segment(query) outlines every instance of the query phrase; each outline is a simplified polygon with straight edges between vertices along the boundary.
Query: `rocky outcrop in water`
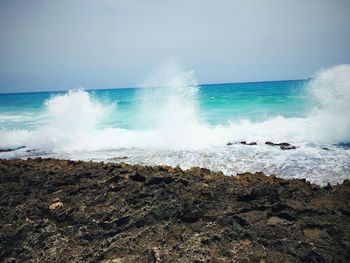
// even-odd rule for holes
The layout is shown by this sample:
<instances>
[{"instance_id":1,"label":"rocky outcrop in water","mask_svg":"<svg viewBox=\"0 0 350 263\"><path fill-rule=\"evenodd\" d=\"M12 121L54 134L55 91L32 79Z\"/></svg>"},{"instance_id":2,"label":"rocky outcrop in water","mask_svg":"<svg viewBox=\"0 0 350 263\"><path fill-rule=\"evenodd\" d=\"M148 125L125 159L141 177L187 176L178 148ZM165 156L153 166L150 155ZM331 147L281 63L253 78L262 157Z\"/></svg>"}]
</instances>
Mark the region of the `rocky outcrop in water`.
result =
<instances>
[{"instance_id":1,"label":"rocky outcrop in water","mask_svg":"<svg viewBox=\"0 0 350 263\"><path fill-rule=\"evenodd\" d=\"M267 145L274 146L279 146L281 150L289 150L296 149L296 146L292 145L289 143L284 142L282 143L275 143L268 141L264 143Z\"/></svg>"},{"instance_id":2,"label":"rocky outcrop in water","mask_svg":"<svg viewBox=\"0 0 350 263\"><path fill-rule=\"evenodd\" d=\"M347 179L342 185L320 187L301 180L285 180L259 173L253 174L247 173L232 177L198 168L187 170L163 166L152 167L136 165L81 162L47 159L31 159L27 160L0 160L0 262L232 262L346 262L350 257L350 183Z\"/></svg>"},{"instance_id":3,"label":"rocky outcrop in water","mask_svg":"<svg viewBox=\"0 0 350 263\"><path fill-rule=\"evenodd\" d=\"M240 144L249 145L257 145L257 143L255 142L251 142L241 141Z\"/></svg>"},{"instance_id":4,"label":"rocky outcrop in water","mask_svg":"<svg viewBox=\"0 0 350 263\"><path fill-rule=\"evenodd\" d=\"M279 146L281 150L289 150L296 149L296 146L292 145L289 143L284 142L282 143L275 143L268 141L264 143L267 145L274 146ZM239 144L241 144L251 146L257 145L257 143L255 142L240 141ZM234 142L230 142L225 145L227 146L231 146L238 143L239 142L233 143Z\"/></svg>"},{"instance_id":5,"label":"rocky outcrop in water","mask_svg":"<svg viewBox=\"0 0 350 263\"><path fill-rule=\"evenodd\" d=\"M235 144L241 144L250 146L253 145L257 145L257 143L255 142L239 141L241 142L230 142L225 145L227 146L231 146Z\"/></svg>"},{"instance_id":6,"label":"rocky outcrop in water","mask_svg":"<svg viewBox=\"0 0 350 263\"><path fill-rule=\"evenodd\" d=\"M0 153L5 152L10 152L18 150L25 148L25 146L19 146L21 147L12 148L0 149Z\"/></svg>"}]
</instances>

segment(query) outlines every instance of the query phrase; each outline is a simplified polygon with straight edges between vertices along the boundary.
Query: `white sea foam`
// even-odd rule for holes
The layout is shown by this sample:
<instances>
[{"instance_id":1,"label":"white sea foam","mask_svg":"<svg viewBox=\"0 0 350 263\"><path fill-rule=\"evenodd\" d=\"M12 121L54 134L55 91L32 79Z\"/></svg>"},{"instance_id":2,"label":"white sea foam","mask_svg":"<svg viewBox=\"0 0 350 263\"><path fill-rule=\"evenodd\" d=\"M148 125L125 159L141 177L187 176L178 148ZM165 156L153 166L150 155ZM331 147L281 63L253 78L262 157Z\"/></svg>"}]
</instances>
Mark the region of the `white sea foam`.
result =
<instances>
[{"instance_id":1,"label":"white sea foam","mask_svg":"<svg viewBox=\"0 0 350 263\"><path fill-rule=\"evenodd\" d=\"M88 144L90 139L97 131L94 127L106 116L113 105L103 105L93 99L93 97L87 92L79 89L77 90L72 90L63 95L58 95L53 97L45 102L45 112L43 114L48 121L36 130L32 131L24 130L4 130L0 131L1 138L2 138L0 147L11 147L21 145L25 145L30 148L48 150L70 150L70 148L77 150L74 146L78 144L84 149L88 146L80 143Z\"/></svg>"},{"instance_id":2,"label":"white sea foam","mask_svg":"<svg viewBox=\"0 0 350 263\"><path fill-rule=\"evenodd\" d=\"M233 122L226 126L211 126L199 119L197 100L198 87L193 72L184 72L173 64L169 64L146 80L141 86L148 87L140 90L138 94L142 103L139 105L140 127L146 127L142 130L130 130L118 128L98 128L99 124L113 112L112 110L116 105L98 102L91 93L81 90L70 91L63 95L54 96L45 103L45 114L48 121L35 131L19 130L0 130L0 147L11 147L25 145L30 148L48 151L54 157L100 159L105 160L119 154L124 154L129 157L128 161L133 162L153 164L162 163L187 167L197 165L223 171L230 174L246 170L251 171L262 170L268 173L292 173L308 177L316 176L315 182L324 182L316 175L331 171L338 179L350 172L350 155L348 150L334 150L330 155L321 149L323 145L350 141L350 65L341 65L330 69L322 70L315 75L306 88L307 93L314 107L305 118L294 118L276 117L260 122L253 122L247 119ZM279 142L286 141L296 144L299 148L295 151L281 154L280 150L264 145L267 140ZM227 142L242 140L255 141L261 144L256 147L240 146L226 147ZM323 162L329 163L327 167L321 166ZM8 153L9 158L16 153Z\"/></svg>"},{"instance_id":3,"label":"white sea foam","mask_svg":"<svg viewBox=\"0 0 350 263\"><path fill-rule=\"evenodd\" d=\"M0 122L11 121L22 121L28 119L29 119L33 116L29 115L25 115L11 114L0 114Z\"/></svg>"},{"instance_id":4,"label":"white sea foam","mask_svg":"<svg viewBox=\"0 0 350 263\"><path fill-rule=\"evenodd\" d=\"M248 120L244 120L240 122L233 122L230 126L231 131L235 138L254 140L283 140L301 142L330 143L350 142L350 65L341 65L328 69L319 71L309 82L306 88L306 92L310 100L314 105L314 107L305 118L293 118L277 117L261 122L254 123Z\"/></svg>"}]
</instances>

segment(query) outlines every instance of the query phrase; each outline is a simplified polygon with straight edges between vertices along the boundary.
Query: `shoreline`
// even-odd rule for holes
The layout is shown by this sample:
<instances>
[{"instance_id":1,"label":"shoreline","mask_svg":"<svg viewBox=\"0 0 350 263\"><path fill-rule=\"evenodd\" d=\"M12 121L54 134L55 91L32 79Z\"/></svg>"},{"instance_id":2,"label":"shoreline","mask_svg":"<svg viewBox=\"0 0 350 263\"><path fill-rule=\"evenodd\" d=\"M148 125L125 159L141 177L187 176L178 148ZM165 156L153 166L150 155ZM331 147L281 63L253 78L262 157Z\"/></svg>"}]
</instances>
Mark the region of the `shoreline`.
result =
<instances>
[{"instance_id":1,"label":"shoreline","mask_svg":"<svg viewBox=\"0 0 350 263\"><path fill-rule=\"evenodd\" d=\"M311 183L321 186L341 184L345 180L350 178L350 168L347 160L350 155L349 144L325 145L321 145L308 147L300 143L261 141L230 141L224 147L209 148L202 150L169 150L134 148L126 148L98 151L48 151L28 148L25 146L21 146L14 148L4 148L0 149L0 158L5 160L42 158L79 161L87 161L110 163L124 162L133 165L141 164L147 166L169 165L173 167L179 166L183 169L189 169L192 167L199 167L211 170L217 172L222 172L228 176L235 176L238 174L246 172L254 173L258 171L262 172L266 175L287 179L305 179Z\"/></svg>"},{"instance_id":2,"label":"shoreline","mask_svg":"<svg viewBox=\"0 0 350 263\"><path fill-rule=\"evenodd\" d=\"M258 173L247 173L231 176L197 167L185 170L168 166L150 166L89 162L40 158L30 159L0 160L0 210L0 261L5 262L24 261L79 262L176 262L209 262L214 259L218 262L234 261L239 262L345 262L350 256L350 227L348 223L350 215L350 181L346 180L341 184L322 187L308 182L304 179L283 179Z\"/></svg>"}]
</instances>

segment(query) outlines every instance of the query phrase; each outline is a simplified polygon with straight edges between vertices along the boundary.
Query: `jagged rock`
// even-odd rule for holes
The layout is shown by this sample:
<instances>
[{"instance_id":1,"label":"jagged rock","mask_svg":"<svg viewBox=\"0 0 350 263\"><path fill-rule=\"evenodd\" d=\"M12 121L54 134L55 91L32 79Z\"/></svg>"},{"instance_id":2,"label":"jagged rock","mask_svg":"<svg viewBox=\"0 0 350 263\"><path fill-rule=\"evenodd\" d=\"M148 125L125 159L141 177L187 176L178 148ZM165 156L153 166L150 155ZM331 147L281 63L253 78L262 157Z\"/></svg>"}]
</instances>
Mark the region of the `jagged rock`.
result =
<instances>
[{"instance_id":1,"label":"jagged rock","mask_svg":"<svg viewBox=\"0 0 350 263\"><path fill-rule=\"evenodd\" d=\"M280 146L280 149L283 150L289 150L296 149L296 146L294 146L289 143L284 142L280 143L275 143L269 141L265 142L266 145L275 146Z\"/></svg>"},{"instance_id":2,"label":"jagged rock","mask_svg":"<svg viewBox=\"0 0 350 263\"><path fill-rule=\"evenodd\" d=\"M267 145L276 146L284 146L287 147L292 145L290 144L285 142L279 143L274 143L272 142L268 141L264 143Z\"/></svg>"},{"instance_id":3,"label":"jagged rock","mask_svg":"<svg viewBox=\"0 0 350 263\"><path fill-rule=\"evenodd\" d=\"M296 149L296 147L292 145L284 146L286 145L281 145L280 148L282 150L289 150Z\"/></svg>"},{"instance_id":4,"label":"jagged rock","mask_svg":"<svg viewBox=\"0 0 350 263\"><path fill-rule=\"evenodd\" d=\"M252 142L248 143L246 141L243 141L239 142L240 144L247 145L257 145L257 143L256 142ZM230 142L225 145L230 146L231 146L235 144L235 143Z\"/></svg>"},{"instance_id":5,"label":"jagged rock","mask_svg":"<svg viewBox=\"0 0 350 263\"><path fill-rule=\"evenodd\" d=\"M221 173L195 167L185 171L178 167L160 166L153 167L137 165L69 161L39 158L24 160L0 160L0 262L175 262L211 262L215 261L226 262L346 262L350 255L350 204L350 180L345 180L343 184L324 187L311 184L303 180L286 180L260 173L245 173L230 177Z\"/></svg>"},{"instance_id":6,"label":"jagged rock","mask_svg":"<svg viewBox=\"0 0 350 263\"><path fill-rule=\"evenodd\" d=\"M252 142L248 143L246 141L242 141L239 143L246 145L257 145L257 143L256 142Z\"/></svg>"}]
</instances>

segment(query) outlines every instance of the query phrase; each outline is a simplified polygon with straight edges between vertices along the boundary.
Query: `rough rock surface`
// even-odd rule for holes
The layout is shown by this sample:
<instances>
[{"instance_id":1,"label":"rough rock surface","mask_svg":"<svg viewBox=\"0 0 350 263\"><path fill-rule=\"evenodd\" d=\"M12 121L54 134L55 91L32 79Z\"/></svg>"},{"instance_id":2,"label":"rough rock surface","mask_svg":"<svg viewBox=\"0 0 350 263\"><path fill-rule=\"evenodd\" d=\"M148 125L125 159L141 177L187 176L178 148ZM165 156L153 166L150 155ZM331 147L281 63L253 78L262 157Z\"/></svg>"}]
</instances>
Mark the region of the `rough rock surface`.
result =
<instances>
[{"instance_id":1,"label":"rough rock surface","mask_svg":"<svg viewBox=\"0 0 350 263\"><path fill-rule=\"evenodd\" d=\"M301 180L285 180L259 173L254 174L246 173L232 178L205 169L195 168L186 171L165 166L153 167L122 164L108 164L47 159L0 160L0 262L181 262L350 262L350 183L347 179L342 185L320 187Z\"/></svg>"},{"instance_id":2,"label":"rough rock surface","mask_svg":"<svg viewBox=\"0 0 350 263\"><path fill-rule=\"evenodd\" d=\"M280 146L280 149L283 150L291 150L296 149L296 146L292 145L289 143L284 142L282 143L275 143L269 141L265 142L266 145L275 146Z\"/></svg>"}]
</instances>

